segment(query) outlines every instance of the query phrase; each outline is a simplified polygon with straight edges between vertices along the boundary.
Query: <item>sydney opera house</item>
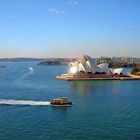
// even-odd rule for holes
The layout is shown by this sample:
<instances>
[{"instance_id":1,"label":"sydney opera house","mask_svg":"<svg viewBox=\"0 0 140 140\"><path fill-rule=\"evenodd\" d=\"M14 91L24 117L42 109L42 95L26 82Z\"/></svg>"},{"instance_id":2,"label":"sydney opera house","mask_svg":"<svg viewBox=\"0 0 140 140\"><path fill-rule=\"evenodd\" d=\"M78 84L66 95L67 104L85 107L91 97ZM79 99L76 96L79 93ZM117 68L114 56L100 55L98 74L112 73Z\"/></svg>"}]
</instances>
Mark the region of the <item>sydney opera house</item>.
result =
<instances>
[{"instance_id":1,"label":"sydney opera house","mask_svg":"<svg viewBox=\"0 0 140 140\"><path fill-rule=\"evenodd\" d=\"M98 65L95 62L91 57L87 55L83 55L82 57L78 59L74 62L71 62L69 65L70 68L67 74L63 74L59 76L56 77L56 78L64 80L76 80L83 79L87 80L92 79L108 79L116 77L118 77L123 74L122 73L123 69L122 68L118 68L113 70L108 67L108 63L102 63Z\"/></svg>"}]
</instances>

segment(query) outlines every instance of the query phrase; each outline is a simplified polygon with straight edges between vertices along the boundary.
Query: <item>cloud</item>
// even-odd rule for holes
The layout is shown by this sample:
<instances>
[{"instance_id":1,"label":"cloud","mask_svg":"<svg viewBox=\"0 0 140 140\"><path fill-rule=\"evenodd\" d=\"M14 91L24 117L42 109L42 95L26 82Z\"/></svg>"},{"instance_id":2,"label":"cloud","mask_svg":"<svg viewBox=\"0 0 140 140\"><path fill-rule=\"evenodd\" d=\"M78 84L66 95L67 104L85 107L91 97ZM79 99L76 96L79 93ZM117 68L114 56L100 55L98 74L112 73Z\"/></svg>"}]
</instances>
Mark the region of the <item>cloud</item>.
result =
<instances>
[{"instance_id":1,"label":"cloud","mask_svg":"<svg viewBox=\"0 0 140 140\"><path fill-rule=\"evenodd\" d=\"M47 11L48 13L57 14L65 14L67 12L63 10L62 10L52 7L51 8L49 7L48 6ZM69 0L67 4L72 5L70 6L75 6L79 5L79 1L74 0L70 0L70 2Z\"/></svg>"},{"instance_id":2,"label":"cloud","mask_svg":"<svg viewBox=\"0 0 140 140\"><path fill-rule=\"evenodd\" d=\"M64 14L65 12L66 11L60 10L58 10L54 8L47 8L47 10L49 13L60 14Z\"/></svg>"},{"instance_id":3,"label":"cloud","mask_svg":"<svg viewBox=\"0 0 140 140\"><path fill-rule=\"evenodd\" d=\"M70 4L74 6L78 5L80 3L77 1L69 1L69 5Z\"/></svg>"}]
</instances>

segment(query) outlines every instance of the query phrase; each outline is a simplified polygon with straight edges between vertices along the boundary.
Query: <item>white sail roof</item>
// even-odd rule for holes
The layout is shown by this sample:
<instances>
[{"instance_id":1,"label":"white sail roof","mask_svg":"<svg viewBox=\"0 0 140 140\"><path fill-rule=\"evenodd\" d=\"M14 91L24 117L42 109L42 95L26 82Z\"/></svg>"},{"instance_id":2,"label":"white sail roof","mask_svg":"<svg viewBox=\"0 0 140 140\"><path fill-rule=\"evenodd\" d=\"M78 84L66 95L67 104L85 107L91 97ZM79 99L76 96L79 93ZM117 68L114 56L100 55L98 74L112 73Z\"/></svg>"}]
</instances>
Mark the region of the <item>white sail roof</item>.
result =
<instances>
[{"instance_id":1,"label":"white sail roof","mask_svg":"<svg viewBox=\"0 0 140 140\"><path fill-rule=\"evenodd\" d=\"M103 63L98 65L97 66L97 67L96 71L99 72L108 72L109 71L108 64L109 63Z\"/></svg>"},{"instance_id":2,"label":"white sail roof","mask_svg":"<svg viewBox=\"0 0 140 140\"><path fill-rule=\"evenodd\" d=\"M124 68L118 68L113 70L115 71L112 73L117 73L118 75L122 73L123 69Z\"/></svg>"},{"instance_id":3,"label":"white sail roof","mask_svg":"<svg viewBox=\"0 0 140 140\"><path fill-rule=\"evenodd\" d=\"M105 72L106 74L109 70L108 65L107 63L103 63L98 65L97 66L95 62L90 56L86 55L82 55L84 56L73 63L70 63L70 67L74 67L78 70L76 71L84 71L86 73L90 72L93 73L99 72L100 73Z\"/></svg>"},{"instance_id":4,"label":"white sail roof","mask_svg":"<svg viewBox=\"0 0 140 140\"><path fill-rule=\"evenodd\" d=\"M90 69L91 69L94 74L96 71L97 66L93 59L89 56L88 55L84 55L84 57L86 61L86 63Z\"/></svg>"}]
</instances>

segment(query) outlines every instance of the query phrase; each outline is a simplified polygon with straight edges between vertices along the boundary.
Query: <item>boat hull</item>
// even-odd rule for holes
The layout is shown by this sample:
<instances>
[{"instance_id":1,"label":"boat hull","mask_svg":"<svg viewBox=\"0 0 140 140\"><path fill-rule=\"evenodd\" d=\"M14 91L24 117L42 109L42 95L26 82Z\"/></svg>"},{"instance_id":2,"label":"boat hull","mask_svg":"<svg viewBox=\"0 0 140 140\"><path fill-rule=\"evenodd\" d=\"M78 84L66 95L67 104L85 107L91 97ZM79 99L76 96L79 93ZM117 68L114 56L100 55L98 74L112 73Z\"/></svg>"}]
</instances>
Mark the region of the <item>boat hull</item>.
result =
<instances>
[{"instance_id":1,"label":"boat hull","mask_svg":"<svg viewBox=\"0 0 140 140\"><path fill-rule=\"evenodd\" d=\"M51 106L71 106L72 104L72 102L64 103L55 103L51 102Z\"/></svg>"}]
</instances>

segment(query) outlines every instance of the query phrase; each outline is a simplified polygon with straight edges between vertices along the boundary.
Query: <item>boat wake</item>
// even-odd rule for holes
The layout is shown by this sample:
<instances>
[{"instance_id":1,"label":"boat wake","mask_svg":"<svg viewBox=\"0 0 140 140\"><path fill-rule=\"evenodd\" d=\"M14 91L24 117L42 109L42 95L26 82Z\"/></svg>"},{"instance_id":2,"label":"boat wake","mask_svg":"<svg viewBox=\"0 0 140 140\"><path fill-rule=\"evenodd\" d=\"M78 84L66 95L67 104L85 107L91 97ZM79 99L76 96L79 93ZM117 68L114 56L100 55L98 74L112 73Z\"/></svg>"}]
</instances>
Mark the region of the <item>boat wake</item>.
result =
<instances>
[{"instance_id":1,"label":"boat wake","mask_svg":"<svg viewBox=\"0 0 140 140\"><path fill-rule=\"evenodd\" d=\"M28 68L28 72L24 74L20 77L20 80L22 80L26 78L28 76L33 74L34 73L34 69L30 67L26 67Z\"/></svg>"},{"instance_id":2,"label":"boat wake","mask_svg":"<svg viewBox=\"0 0 140 140\"><path fill-rule=\"evenodd\" d=\"M23 82L24 79L33 74L34 74L34 69L32 67L28 67L25 69L29 71L26 72L17 79L16 78L16 82L15 80L16 84L18 83L18 84Z\"/></svg>"},{"instance_id":3,"label":"boat wake","mask_svg":"<svg viewBox=\"0 0 140 140\"><path fill-rule=\"evenodd\" d=\"M34 69L32 67L28 67L28 69L31 75L32 74L34 73Z\"/></svg>"},{"instance_id":4,"label":"boat wake","mask_svg":"<svg viewBox=\"0 0 140 140\"><path fill-rule=\"evenodd\" d=\"M50 102L46 101L40 101L26 100L20 100L6 99L0 99L0 105L19 105L32 106L46 106L50 105Z\"/></svg>"}]
</instances>

